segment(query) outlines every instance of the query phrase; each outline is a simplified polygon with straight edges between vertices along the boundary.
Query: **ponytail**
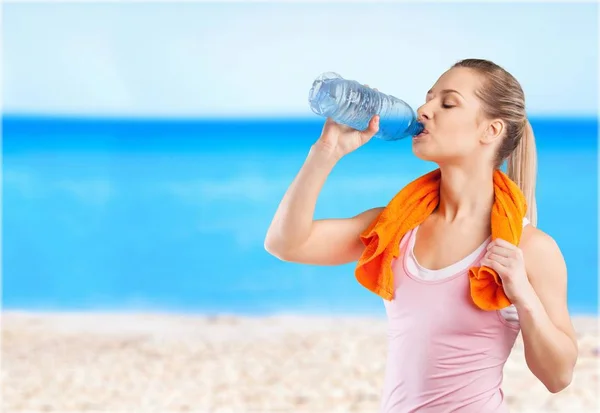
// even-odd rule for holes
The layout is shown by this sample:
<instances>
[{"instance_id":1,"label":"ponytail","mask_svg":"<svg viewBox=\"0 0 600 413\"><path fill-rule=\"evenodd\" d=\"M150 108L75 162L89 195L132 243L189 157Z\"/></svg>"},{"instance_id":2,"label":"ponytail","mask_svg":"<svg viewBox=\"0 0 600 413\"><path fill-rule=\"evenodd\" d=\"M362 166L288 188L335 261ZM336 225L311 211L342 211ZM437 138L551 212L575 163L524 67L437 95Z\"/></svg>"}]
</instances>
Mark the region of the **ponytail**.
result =
<instances>
[{"instance_id":1,"label":"ponytail","mask_svg":"<svg viewBox=\"0 0 600 413\"><path fill-rule=\"evenodd\" d=\"M528 120L526 120L523 134L516 148L508 158L507 175L519 186L525 197L528 206L526 216L534 227L537 226L537 208L535 196L537 167L537 155L534 135L533 130Z\"/></svg>"},{"instance_id":2,"label":"ponytail","mask_svg":"<svg viewBox=\"0 0 600 413\"><path fill-rule=\"evenodd\" d=\"M503 68L490 60L470 58L461 60L452 66L452 68L467 68L481 76L482 85L477 91L477 96L481 104L481 111L485 119L502 119L506 125L506 134L498 149L494 161L494 167L498 169L508 160L507 175L523 192L527 206L526 216L533 226L537 226L537 210L535 196L537 165L537 156L533 131L527 117L525 98L523 89L517 79Z\"/></svg>"}]
</instances>

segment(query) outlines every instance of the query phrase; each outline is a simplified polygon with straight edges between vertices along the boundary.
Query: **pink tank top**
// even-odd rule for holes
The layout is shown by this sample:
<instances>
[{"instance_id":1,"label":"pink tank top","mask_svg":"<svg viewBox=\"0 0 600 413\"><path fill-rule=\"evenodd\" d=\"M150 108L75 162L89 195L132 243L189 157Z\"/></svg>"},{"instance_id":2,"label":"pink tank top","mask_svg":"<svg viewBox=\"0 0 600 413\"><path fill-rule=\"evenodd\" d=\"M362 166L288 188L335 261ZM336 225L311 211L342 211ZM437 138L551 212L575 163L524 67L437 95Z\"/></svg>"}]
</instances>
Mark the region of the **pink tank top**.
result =
<instances>
[{"instance_id":1,"label":"pink tank top","mask_svg":"<svg viewBox=\"0 0 600 413\"><path fill-rule=\"evenodd\" d=\"M455 273L442 279L429 281L418 278L407 266L407 252L413 249L415 240L414 229L403 237L400 256L392 263L395 282L395 295L392 301L384 300L388 321L388 351L381 405L381 413L403 413L420 412L503 413L508 412L502 389L503 369L519 331L519 325L512 325L503 318L499 311L483 311L476 307L470 299L468 269L478 264L485 253L485 247L472 262L467 262Z\"/></svg>"}]
</instances>

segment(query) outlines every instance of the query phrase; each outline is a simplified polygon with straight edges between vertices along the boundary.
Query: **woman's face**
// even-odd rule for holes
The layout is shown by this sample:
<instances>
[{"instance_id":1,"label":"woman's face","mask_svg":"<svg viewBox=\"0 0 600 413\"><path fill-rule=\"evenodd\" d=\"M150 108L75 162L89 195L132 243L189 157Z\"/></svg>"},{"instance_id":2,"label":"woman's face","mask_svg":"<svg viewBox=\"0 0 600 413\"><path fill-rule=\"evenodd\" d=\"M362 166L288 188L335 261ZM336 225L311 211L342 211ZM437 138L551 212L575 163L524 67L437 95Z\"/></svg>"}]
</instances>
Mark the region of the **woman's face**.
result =
<instances>
[{"instance_id":1,"label":"woman's face","mask_svg":"<svg viewBox=\"0 0 600 413\"><path fill-rule=\"evenodd\" d=\"M413 138L412 146L414 154L421 159L438 163L461 163L475 156L480 156L486 153L488 157L493 158L493 152L489 145L490 141L485 139L486 134L489 130L490 122L485 122L479 98L475 95L475 91L481 87L481 77L475 72L467 68L453 68L443 74L433 86L426 96L426 101L417 111L418 117L425 127L425 132Z\"/></svg>"}]
</instances>

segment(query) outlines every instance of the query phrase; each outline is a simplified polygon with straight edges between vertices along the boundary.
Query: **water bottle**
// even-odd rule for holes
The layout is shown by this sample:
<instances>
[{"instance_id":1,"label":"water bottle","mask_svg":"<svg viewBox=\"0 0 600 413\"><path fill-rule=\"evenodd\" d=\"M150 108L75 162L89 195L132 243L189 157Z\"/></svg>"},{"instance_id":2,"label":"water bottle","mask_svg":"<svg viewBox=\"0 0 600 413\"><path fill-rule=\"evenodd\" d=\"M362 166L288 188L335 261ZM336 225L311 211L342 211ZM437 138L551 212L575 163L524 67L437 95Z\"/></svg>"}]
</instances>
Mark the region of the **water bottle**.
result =
<instances>
[{"instance_id":1,"label":"water bottle","mask_svg":"<svg viewBox=\"0 0 600 413\"><path fill-rule=\"evenodd\" d=\"M417 135L423 130L423 125L416 120L416 113L407 103L393 96L384 94L367 87L356 81L344 79L335 72L325 72L315 80L309 93L309 101L312 111L318 115L331 118L338 123L360 130L366 129L371 118L376 114L380 116L379 130L374 137L387 141L393 141Z\"/></svg>"}]
</instances>

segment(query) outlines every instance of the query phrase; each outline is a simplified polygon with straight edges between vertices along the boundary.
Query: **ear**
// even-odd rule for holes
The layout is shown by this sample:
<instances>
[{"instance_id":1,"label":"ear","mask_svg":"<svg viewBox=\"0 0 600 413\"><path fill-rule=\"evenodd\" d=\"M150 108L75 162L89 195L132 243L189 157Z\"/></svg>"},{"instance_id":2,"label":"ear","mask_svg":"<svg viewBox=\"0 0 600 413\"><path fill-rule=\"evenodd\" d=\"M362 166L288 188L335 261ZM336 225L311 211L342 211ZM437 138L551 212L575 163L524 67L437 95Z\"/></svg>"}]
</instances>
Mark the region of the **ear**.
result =
<instances>
[{"instance_id":1,"label":"ear","mask_svg":"<svg viewBox=\"0 0 600 413\"><path fill-rule=\"evenodd\" d=\"M501 119L497 119L490 122L487 127L481 139L482 143L487 144L491 144L500 141L503 135L505 130L505 123Z\"/></svg>"}]
</instances>

